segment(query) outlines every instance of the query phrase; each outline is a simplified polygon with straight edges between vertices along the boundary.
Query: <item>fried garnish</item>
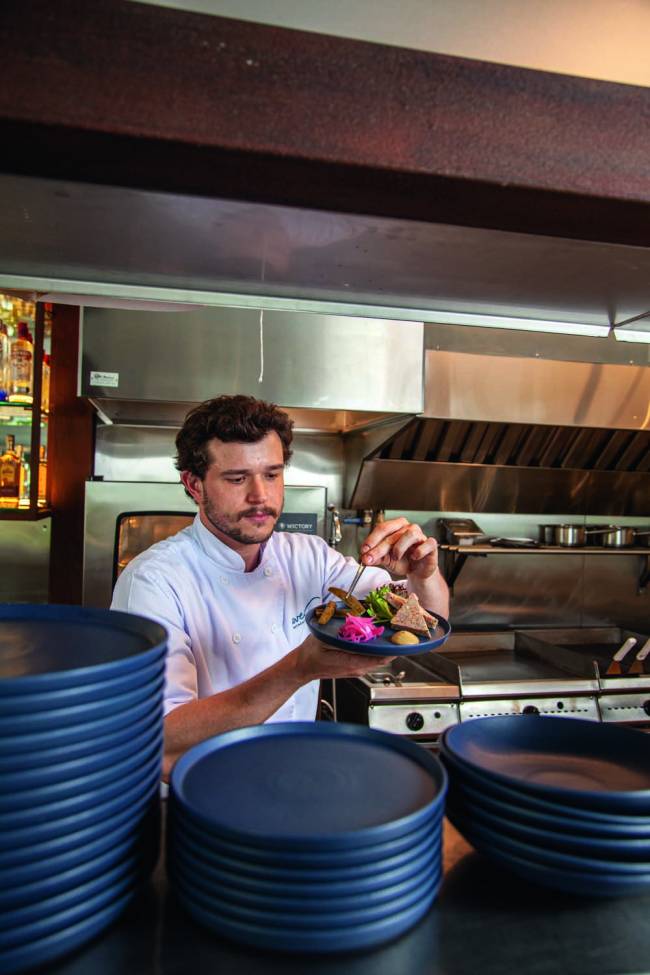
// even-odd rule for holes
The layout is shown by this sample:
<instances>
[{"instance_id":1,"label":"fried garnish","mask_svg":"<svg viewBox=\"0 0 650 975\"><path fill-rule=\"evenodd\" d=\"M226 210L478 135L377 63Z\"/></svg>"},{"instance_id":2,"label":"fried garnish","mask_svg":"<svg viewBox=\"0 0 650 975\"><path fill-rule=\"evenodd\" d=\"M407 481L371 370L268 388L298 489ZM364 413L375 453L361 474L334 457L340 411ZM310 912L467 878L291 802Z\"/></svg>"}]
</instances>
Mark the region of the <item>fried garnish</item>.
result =
<instances>
[{"instance_id":1,"label":"fried garnish","mask_svg":"<svg viewBox=\"0 0 650 975\"><path fill-rule=\"evenodd\" d=\"M336 610L336 605L334 601L330 601L325 607L318 618L319 625L324 625L328 623L332 618Z\"/></svg>"},{"instance_id":2,"label":"fried garnish","mask_svg":"<svg viewBox=\"0 0 650 975\"><path fill-rule=\"evenodd\" d=\"M337 587L329 587L328 591L341 600L350 608L355 615L363 616L366 610L361 602L353 596L349 596L345 590Z\"/></svg>"}]
</instances>

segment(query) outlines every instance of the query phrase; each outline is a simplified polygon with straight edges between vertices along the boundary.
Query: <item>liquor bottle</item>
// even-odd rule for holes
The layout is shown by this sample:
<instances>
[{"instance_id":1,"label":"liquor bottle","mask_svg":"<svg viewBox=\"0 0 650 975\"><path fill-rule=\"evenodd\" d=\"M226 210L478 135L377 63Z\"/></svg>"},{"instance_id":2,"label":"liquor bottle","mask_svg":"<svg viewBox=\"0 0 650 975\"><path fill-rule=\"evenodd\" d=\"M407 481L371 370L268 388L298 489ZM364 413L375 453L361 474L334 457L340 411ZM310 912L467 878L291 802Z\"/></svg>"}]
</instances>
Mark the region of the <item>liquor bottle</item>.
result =
<instances>
[{"instance_id":1,"label":"liquor bottle","mask_svg":"<svg viewBox=\"0 0 650 975\"><path fill-rule=\"evenodd\" d=\"M18 457L19 465L19 507L25 507L29 506L30 498L30 468L25 456L24 447L20 444L15 445L15 451Z\"/></svg>"},{"instance_id":2,"label":"liquor bottle","mask_svg":"<svg viewBox=\"0 0 650 975\"><path fill-rule=\"evenodd\" d=\"M41 444L39 454L38 483L38 502L43 504L46 503L47 497L47 465L46 450L45 446Z\"/></svg>"},{"instance_id":3,"label":"liquor bottle","mask_svg":"<svg viewBox=\"0 0 650 975\"><path fill-rule=\"evenodd\" d=\"M43 354L42 377L42 382L41 407L44 412L48 412L50 403L50 355L46 353Z\"/></svg>"},{"instance_id":4,"label":"liquor bottle","mask_svg":"<svg viewBox=\"0 0 650 975\"><path fill-rule=\"evenodd\" d=\"M10 350L10 377L9 400L11 402L31 404L33 400L32 390L33 345L29 338L29 330L27 322L19 322L18 327L18 336L12 340Z\"/></svg>"},{"instance_id":5,"label":"liquor bottle","mask_svg":"<svg viewBox=\"0 0 650 975\"><path fill-rule=\"evenodd\" d=\"M19 502L20 484L20 462L15 449L15 437L9 433L6 437L6 448L0 459L0 505L7 507L17 507Z\"/></svg>"},{"instance_id":6,"label":"liquor bottle","mask_svg":"<svg viewBox=\"0 0 650 975\"><path fill-rule=\"evenodd\" d=\"M10 348L7 327L4 322L0 322L0 401L7 400L9 393L8 389L10 376L10 357L9 359Z\"/></svg>"}]
</instances>

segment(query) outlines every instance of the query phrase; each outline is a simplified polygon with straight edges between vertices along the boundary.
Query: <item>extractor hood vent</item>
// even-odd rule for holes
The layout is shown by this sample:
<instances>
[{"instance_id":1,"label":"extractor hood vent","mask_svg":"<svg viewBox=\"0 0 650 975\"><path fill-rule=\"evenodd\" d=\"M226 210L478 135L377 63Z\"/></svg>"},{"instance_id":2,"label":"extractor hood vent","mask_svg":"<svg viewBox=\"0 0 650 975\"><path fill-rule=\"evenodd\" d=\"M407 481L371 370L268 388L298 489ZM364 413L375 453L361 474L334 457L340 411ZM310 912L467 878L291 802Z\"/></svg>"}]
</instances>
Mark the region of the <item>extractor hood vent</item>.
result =
<instances>
[{"instance_id":1,"label":"extractor hood vent","mask_svg":"<svg viewBox=\"0 0 650 975\"><path fill-rule=\"evenodd\" d=\"M395 436L371 454L367 459L455 463L513 467L609 471L650 472L650 431L613 430L524 424L514 424L416 418Z\"/></svg>"}]
</instances>

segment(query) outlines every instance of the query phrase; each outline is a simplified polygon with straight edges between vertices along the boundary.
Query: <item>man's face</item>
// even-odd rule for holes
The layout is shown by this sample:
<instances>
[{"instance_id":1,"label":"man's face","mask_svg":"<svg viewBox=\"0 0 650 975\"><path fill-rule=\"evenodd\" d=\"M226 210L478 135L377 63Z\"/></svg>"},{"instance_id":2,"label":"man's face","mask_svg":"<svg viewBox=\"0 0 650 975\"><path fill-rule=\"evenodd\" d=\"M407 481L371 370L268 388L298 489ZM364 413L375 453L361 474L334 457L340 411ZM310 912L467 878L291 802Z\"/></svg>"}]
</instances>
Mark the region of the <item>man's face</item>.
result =
<instances>
[{"instance_id":1,"label":"man's face","mask_svg":"<svg viewBox=\"0 0 650 975\"><path fill-rule=\"evenodd\" d=\"M272 431L257 443L225 443L215 438L208 445L209 466L203 480L186 472L182 475L183 482L199 505L202 515L217 535L241 545L258 544L267 540L272 533L283 506L284 482L284 467L282 443L277 433Z\"/></svg>"}]
</instances>

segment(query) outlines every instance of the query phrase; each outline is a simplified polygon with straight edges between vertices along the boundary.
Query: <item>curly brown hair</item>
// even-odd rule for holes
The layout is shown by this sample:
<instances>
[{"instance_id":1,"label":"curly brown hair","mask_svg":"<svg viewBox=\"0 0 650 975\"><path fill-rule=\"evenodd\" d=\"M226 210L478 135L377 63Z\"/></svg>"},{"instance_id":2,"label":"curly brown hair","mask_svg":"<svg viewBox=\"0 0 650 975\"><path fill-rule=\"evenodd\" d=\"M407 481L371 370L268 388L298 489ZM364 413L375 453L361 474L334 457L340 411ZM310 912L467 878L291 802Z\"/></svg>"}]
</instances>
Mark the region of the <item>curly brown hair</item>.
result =
<instances>
[{"instance_id":1,"label":"curly brown hair","mask_svg":"<svg viewBox=\"0 0 650 975\"><path fill-rule=\"evenodd\" d=\"M275 405L246 395L220 395L195 407L188 413L175 441L177 450L176 467L179 471L188 471L203 479L209 466L208 444L215 437L223 442L257 443L273 430L277 433L282 443L284 463L288 463L292 453L291 449L293 422L287 414Z\"/></svg>"}]
</instances>

